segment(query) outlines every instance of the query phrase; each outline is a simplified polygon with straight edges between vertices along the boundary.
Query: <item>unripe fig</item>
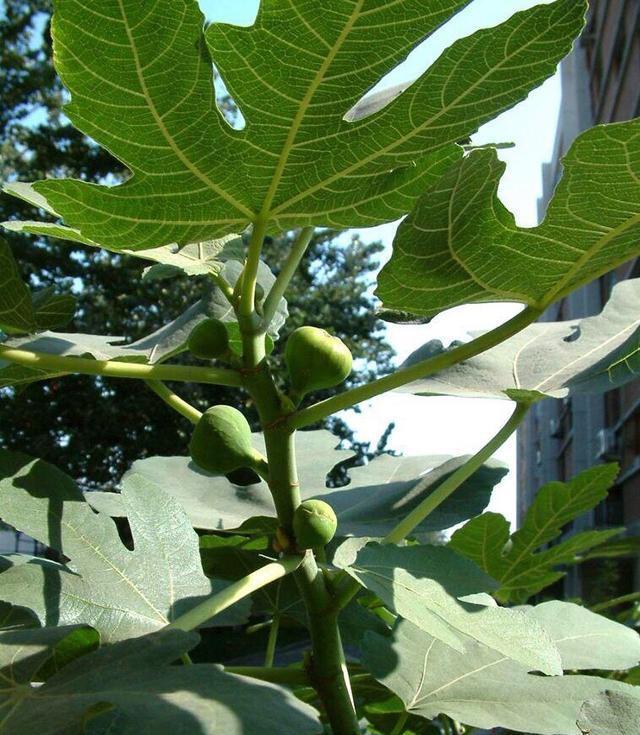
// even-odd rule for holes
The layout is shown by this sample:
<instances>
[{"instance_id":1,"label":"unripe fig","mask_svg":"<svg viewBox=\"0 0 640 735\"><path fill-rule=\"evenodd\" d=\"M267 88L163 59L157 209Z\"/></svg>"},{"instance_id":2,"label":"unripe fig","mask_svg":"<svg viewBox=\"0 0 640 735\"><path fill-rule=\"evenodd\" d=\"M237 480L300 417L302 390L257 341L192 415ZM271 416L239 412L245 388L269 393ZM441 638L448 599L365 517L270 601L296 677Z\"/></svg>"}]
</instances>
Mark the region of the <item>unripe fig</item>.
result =
<instances>
[{"instance_id":1,"label":"unripe fig","mask_svg":"<svg viewBox=\"0 0 640 735\"><path fill-rule=\"evenodd\" d=\"M289 373L292 389L299 398L308 392L336 386L348 377L352 368L352 356L346 345L338 338L319 328L308 326L304 326L295 330L288 339L285 350L285 360Z\"/></svg>"},{"instance_id":2,"label":"unripe fig","mask_svg":"<svg viewBox=\"0 0 640 735\"><path fill-rule=\"evenodd\" d=\"M262 461L262 456L252 447L250 427L245 417L235 408L223 404L208 409L199 420L193 432L189 446L190 457L199 467L209 472L217 474L227 474L243 467L254 467Z\"/></svg>"},{"instance_id":3,"label":"unripe fig","mask_svg":"<svg viewBox=\"0 0 640 735\"><path fill-rule=\"evenodd\" d=\"M223 322L217 319L211 318L207 318L197 324L190 334L187 345L191 353L196 357L203 359L214 359L224 354L228 349L229 343L228 332Z\"/></svg>"},{"instance_id":4,"label":"unripe fig","mask_svg":"<svg viewBox=\"0 0 640 735\"><path fill-rule=\"evenodd\" d=\"M307 549L324 546L331 541L335 534L337 527L337 519L332 507L322 500L313 499L304 501L296 508L293 518L293 527L297 548L302 549Z\"/></svg>"}]
</instances>

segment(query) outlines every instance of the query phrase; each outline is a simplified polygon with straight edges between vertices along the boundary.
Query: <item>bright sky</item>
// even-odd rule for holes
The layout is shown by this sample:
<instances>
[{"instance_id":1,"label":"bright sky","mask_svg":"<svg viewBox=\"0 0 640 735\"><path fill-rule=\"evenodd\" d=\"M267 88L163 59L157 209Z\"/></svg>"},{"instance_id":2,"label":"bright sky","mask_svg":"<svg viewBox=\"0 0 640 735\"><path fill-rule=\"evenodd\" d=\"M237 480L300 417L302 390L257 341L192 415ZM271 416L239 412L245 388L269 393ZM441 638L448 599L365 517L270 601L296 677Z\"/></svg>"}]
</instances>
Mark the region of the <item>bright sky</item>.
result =
<instances>
[{"instance_id":1,"label":"bright sky","mask_svg":"<svg viewBox=\"0 0 640 735\"><path fill-rule=\"evenodd\" d=\"M392 448L407 454L464 454L476 452L500 427L513 409L509 401L436 397L425 398L393 393L362 404L362 414L345 416L362 439L376 441L389 422L393 421L397 424L390 443ZM508 165L502 182L500 196L522 226L536 225L536 202L541 193L541 165L552 156L560 96L560 83L557 74L518 106L482 128L474 138L474 142L514 142L516 148L500 151L499 155ZM546 2L542 0L476 0L409 55L406 61L385 78L380 87L413 79L427 69L452 42L481 28L497 25L515 12ZM466 339L469 331L490 329L514 315L519 307L512 304L490 304L480 306L458 307L439 316L428 325L414 326L388 325L388 339L397 352L400 361L422 344L431 339L440 339L446 343L454 339ZM258 0L200 0L200 5L209 19L245 25L251 25L257 12ZM512 470L495 492L490 508L515 521L515 439L511 439L495 456L508 464ZM359 231L365 239L381 239L386 245L385 261L389 256L397 223Z\"/></svg>"}]
</instances>

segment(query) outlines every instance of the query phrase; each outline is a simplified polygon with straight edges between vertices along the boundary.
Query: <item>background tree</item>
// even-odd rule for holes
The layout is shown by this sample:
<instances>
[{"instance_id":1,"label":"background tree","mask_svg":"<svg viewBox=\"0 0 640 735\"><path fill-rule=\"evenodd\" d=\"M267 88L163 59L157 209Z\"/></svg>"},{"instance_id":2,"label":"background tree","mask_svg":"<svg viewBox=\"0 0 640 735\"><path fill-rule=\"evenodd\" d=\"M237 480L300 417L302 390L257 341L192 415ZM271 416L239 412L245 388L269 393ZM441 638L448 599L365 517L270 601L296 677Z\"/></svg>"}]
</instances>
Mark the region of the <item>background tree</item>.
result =
<instances>
[{"instance_id":1,"label":"background tree","mask_svg":"<svg viewBox=\"0 0 640 735\"><path fill-rule=\"evenodd\" d=\"M85 487L114 485L133 460L149 455L185 453L191 425L134 381L107 381L76 375L63 380L31 385L17 395L11 390L0 391L0 407L5 420L0 428L0 447L20 447L54 463L79 480ZM66 95L52 68L49 29L50 3L46 0L4 0L0 17L0 95L4 104L0 114L1 178L27 181L53 176L69 176L91 181L120 178L124 173L120 163L69 125L61 109ZM140 260L54 241L7 235L27 278L36 286L54 285L61 290L74 290L79 305L70 331L119 335L135 341L176 317L200 296L204 282L185 278L142 281ZM287 297L294 315L285 326L273 357L278 361L288 332L302 324L331 327L348 345L354 354L356 369L347 384L353 385L390 369L393 351L384 339L383 324L374 316L370 283L382 246L327 229L317 233ZM238 396L222 387L179 386L180 394L201 410L215 403L237 403ZM376 449L355 441L346 423L333 419L329 427L356 450L358 460L384 450L389 428ZM0 197L0 219L35 217L29 206L6 196ZM264 256L276 265L289 249L290 235L268 242Z\"/></svg>"}]
</instances>

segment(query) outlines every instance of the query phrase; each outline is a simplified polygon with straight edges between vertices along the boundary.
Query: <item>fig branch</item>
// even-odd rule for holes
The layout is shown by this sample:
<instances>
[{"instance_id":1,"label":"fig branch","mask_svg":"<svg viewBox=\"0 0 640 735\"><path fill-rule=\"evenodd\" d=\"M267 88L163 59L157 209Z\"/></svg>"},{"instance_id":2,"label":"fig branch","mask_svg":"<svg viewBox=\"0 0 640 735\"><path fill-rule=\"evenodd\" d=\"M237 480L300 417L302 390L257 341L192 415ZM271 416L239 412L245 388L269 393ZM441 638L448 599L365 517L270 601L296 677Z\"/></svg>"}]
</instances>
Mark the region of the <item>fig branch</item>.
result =
<instances>
[{"instance_id":1,"label":"fig branch","mask_svg":"<svg viewBox=\"0 0 640 735\"><path fill-rule=\"evenodd\" d=\"M202 416L201 412L179 396L160 381L152 380L146 380L147 386L163 400L168 405L187 419L193 424L197 424Z\"/></svg>"},{"instance_id":2,"label":"fig branch","mask_svg":"<svg viewBox=\"0 0 640 735\"><path fill-rule=\"evenodd\" d=\"M221 368L164 364L149 365L113 360L98 360L80 357L55 355L10 347L0 344L0 359L28 368L53 373L57 376L68 374L83 374L132 379L181 382L189 382L239 387L243 384L239 371Z\"/></svg>"},{"instance_id":3,"label":"fig branch","mask_svg":"<svg viewBox=\"0 0 640 735\"><path fill-rule=\"evenodd\" d=\"M484 352L513 336L535 321L541 314L540 310L529 306L509 321L467 343L394 372L364 385L356 387L299 410L288 418L289 427L299 429L319 422L335 413L415 381L443 370Z\"/></svg>"}]
</instances>

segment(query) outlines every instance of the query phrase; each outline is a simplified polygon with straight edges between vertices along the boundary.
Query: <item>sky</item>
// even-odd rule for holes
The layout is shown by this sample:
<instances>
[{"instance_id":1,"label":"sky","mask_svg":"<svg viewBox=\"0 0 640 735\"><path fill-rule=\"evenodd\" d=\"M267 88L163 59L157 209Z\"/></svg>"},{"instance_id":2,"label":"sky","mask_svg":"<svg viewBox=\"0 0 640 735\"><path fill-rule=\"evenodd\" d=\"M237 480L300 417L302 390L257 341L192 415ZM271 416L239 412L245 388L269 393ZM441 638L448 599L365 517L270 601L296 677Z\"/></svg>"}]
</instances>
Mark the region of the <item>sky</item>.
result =
<instances>
[{"instance_id":1,"label":"sky","mask_svg":"<svg viewBox=\"0 0 640 735\"><path fill-rule=\"evenodd\" d=\"M411 455L447 454L458 455L474 453L503 425L514 407L509 401L438 397L427 398L392 392L361 405L362 414L347 413L344 417L356 431L358 438L375 442L390 421L397 424L389 442L392 449ZM531 94L527 100L480 129L473 139L474 143L513 142L514 148L500 151L499 155L508 165L500 188L500 197L522 227L537 224L537 200L541 193L541 165L552 157L560 98L560 82L557 74ZM546 2L539 0L476 0L410 54L404 62L381 81L379 88L414 79L426 70L452 42L481 28L493 26L505 20L514 13ZM387 337L401 361L420 345L432 339L441 339L445 344L454 339L467 339L470 331L490 329L514 315L521 307L514 304L487 304L458 307L439 315L427 326L388 325ZM252 23L257 12L258 0L200 0L200 5L209 20L248 25ZM511 471L494 493L490 509L501 513L515 524L515 438L511 438L494 456L510 465ZM391 245L398 222L359 231L363 239L380 240L386 245L382 263L391 256Z\"/></svg>"}]
</instances>

